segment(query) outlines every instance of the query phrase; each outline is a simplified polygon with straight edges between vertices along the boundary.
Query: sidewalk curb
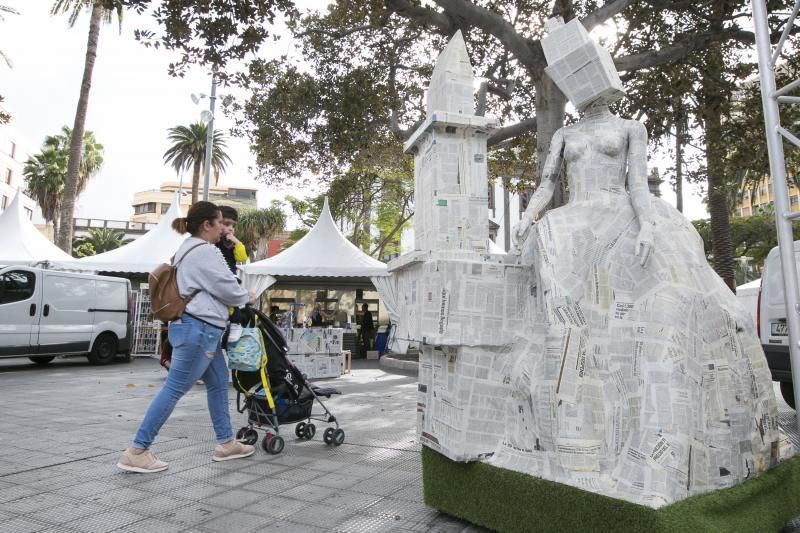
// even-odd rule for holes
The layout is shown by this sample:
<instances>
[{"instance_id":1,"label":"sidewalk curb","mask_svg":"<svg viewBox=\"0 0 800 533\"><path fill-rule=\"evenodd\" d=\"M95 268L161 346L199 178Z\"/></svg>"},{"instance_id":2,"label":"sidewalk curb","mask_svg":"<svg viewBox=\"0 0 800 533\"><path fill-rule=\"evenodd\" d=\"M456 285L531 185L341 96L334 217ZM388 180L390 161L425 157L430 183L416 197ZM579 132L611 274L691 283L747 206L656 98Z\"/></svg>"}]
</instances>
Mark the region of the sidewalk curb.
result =
<instances>
[{"instance_id":1,"label":"sidewalk curb","mask_svg":"<svg viewBox=\"0 0 800 533\"><path fill-rule=\"evenodd\" d=\"M418 361L412 361L402 360L392 357L389 355L385 355L379 359L379 365L380 369L388 373L400 374L410 376L418 376Z\"/></svg>"}]
</instances>

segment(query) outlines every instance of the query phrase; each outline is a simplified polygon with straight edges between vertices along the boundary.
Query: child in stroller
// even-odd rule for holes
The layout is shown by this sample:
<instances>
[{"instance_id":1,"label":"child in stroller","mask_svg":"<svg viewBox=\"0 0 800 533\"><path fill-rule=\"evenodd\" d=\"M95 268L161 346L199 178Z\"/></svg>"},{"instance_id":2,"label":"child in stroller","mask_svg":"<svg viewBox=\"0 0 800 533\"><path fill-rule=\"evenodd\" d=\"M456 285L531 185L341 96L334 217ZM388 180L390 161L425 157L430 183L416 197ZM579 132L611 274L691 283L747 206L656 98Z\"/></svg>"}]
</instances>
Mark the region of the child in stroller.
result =
<instances>
[{"instance_id":1,"label":"child in stroller","mask_svg":"<svg viewBox=\"0 0 800 533\"><path fill-rule=\"evenodd\" d=\"M298 369L289 361L287 344L280 330L261 312L248 306L243 311L243 326L256 327L260 331L267 357L266 366L255 372L232 370L232 382L237 391L237 410L241 413L248 412L248 426L242 427L237 433L237 439L248 444L254 444L258 439L258 429L265 432L261 447L270 454L278 454L283 450L285 443L279 432L279 425L296 422L295 435L299 438L309 440L315 436L316 427L312 420L329 424L333 423L335 427L327 427L323 434L323 440L326 444L338 446L344 442L345 434L335 417L319 398L341 393L333 388L321 388L309 383ZM322 409L322 413L313 413L315 400Z\"/></svg>"}]
</instances>

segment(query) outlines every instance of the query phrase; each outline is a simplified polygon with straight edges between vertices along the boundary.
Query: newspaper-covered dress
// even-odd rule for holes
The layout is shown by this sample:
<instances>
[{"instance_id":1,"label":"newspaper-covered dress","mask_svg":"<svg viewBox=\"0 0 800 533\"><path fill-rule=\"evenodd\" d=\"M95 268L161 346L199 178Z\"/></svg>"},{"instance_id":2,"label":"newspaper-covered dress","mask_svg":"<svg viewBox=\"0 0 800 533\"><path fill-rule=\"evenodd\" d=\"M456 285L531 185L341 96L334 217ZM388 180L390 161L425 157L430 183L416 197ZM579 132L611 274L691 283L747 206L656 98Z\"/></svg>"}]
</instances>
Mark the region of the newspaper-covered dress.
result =
<instances>
[{"instance_id":1,"label":"newspaper-covered dress","mask_svg":"<svg viewBox=\"0 0 800 533\"><path fill-rule=\"evenodd\" d=\"M751 318L707 262L700 237L686 218L660 199L651 198L649 215L654 223L653 252L645 268L635 254L640 227L622 171L622 183L588 183L595 174L605 177L603 164L619 163L609 157L592 156L590 169L583 167L578 184L570 177L570 202L545 214L533 227L522 249L523 260L533 268L532 296L527 311L529 328L521 332L506 372L513 392L507 406L506 434L491 460L492 464L657 508L703 491L730 486L750 477L776 463L778 452L777 409L768 368ZM569 164L570 141L567 137L565 153Z\"/></svg>"}]
</instances>

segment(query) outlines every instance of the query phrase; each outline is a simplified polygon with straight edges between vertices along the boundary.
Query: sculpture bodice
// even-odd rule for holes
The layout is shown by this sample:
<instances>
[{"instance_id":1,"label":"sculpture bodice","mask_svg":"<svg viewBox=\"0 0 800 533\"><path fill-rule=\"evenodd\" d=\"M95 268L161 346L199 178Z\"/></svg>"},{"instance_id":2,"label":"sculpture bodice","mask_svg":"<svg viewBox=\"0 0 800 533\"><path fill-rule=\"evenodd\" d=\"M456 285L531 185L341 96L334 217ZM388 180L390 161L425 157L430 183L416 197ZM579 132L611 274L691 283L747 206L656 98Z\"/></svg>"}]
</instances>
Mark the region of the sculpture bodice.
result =
<instances>
[{"instance_id":1,"label":"sculpture bodice","mask_svg":"<svg viewBox=\"0 0 800 533\"><path fill-rule=\"evenodd\" d=\"M628 147L631 142L638 142L630 131L640 123L635 121L625 120L611 114L605 107L599 110L589 110L581 121L562 130L563 142L563 159L567 166L567 175L571 202L588 198L594 193L603 192L624 193L628 162Z\"/></svg>"}]
</instances>

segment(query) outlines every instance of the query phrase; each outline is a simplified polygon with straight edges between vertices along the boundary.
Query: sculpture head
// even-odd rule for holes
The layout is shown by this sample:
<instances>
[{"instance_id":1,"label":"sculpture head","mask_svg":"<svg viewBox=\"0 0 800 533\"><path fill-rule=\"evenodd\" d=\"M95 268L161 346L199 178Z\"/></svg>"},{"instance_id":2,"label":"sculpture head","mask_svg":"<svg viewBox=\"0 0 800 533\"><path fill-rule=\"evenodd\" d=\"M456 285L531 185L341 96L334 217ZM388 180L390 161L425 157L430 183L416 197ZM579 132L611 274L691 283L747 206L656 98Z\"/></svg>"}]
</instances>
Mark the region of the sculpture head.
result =
<instances>
[{"instance_id":1,"label":"sculpture head","mask_svg":"<svg viewBox=\"0 0 800 533\"><path fill-rule=\"evenodd\" d=\"M608 51L593 40L577 18L565 24L561 17L554 17L545 24L547 34L541 42L548 65L545 71L580 112L592 104L609 104L621 99L625 94L612 57Z\"/></svg>"}]
</instances>

